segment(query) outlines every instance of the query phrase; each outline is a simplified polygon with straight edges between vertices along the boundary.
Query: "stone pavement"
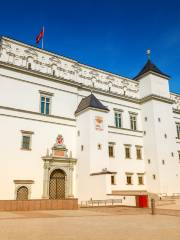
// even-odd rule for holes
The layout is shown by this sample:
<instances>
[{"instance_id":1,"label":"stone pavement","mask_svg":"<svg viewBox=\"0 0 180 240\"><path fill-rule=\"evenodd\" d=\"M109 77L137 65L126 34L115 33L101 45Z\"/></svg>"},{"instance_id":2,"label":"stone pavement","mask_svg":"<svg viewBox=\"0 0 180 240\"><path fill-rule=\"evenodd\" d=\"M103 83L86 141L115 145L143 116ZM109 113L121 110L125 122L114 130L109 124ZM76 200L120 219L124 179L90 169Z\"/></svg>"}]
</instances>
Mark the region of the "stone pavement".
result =
<instances>
[{"instance_id":1,"label":"stone pavement","mask_svg":"<svg viewBox=\"0 0 180 240\"><path fill-rule=\"evenodd\" d=\"M167 209L180 210L180 199L174 199L174 203L170 204L168 204L157 206L157 208L162 209Z\"/></svg>"},{"instance_id":2,"label":"stone pavement","mask_svg":"<svg viewBox=\"0 0 180 240\"><path fill-rule=\"evenodd\" d=\"M82 240L139 240L143 239L150 240L180 240L180 217L175 216L157 215L150 215L148 210L142 209L124 208L98 208L74 210L75 211L67 210L40 211L22 212L0 212L0 240Z\"/></svg>"}]
</instances>

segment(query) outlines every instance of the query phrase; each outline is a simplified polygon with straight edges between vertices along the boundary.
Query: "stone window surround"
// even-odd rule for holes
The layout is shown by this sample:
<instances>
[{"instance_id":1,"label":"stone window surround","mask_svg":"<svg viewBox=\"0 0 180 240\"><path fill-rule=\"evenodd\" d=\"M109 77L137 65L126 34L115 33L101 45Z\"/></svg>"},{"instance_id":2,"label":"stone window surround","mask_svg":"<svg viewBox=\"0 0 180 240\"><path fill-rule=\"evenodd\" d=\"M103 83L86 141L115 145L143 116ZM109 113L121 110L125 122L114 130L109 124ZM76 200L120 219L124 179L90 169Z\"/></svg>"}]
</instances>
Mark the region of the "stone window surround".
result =
<instances>
[{"instance_id":1,"label":"stone window surround","mask_svg":"<svg viewBox=\"0 0 180 240\"><path fill-rule=\"evenodd\" d=\"M143 158L142 157L142 150L143 146L139 145L135 145L136 149L136 159L138 160L142 160ZM141 157L139 159L137 156L137 150L140 150L141 152L140 153Z\"/></svg>"},{"instance_id":2,"label":"stone window surround","mask_svg":"<svg viewBox=\"0 0 180 240\"><path fill-rule=\"evenodd\" d=\"M134 131L136 131L138 128L138 124L137 121L138 123L137 118L138 113L136 112L128 111L129 113L130 129ZM131 116L136 117L136 121L135 119L136 125L136 129L132 129L131 126Z\"/></svg>"},{"instance_id":3,"label":"stone window surround","mask_svg":"<svg viewBox=\"0 0 180 240\"><path fill-rule=\"evenodd\" d=\"M180 139L180 122L175 122L176 126L176 129L177 137L175 138Z\"/></svg>"},{"instance_id":4,"label":"stone window surround","mask_svg":"<svg viewBox=\"0 0 180 240\"><path fill-rule=\"evenodd\" d=\"M126 178L126 185L134 185L133 184L133 180L132 176L135 174L131 172L125 172ZM131 177L131 183L129 184L127 181L127 177Z\"/></svg>"},{"instance_id":5,"label":"stone window surround","mask_svg":"<svg viewBox=\"0 0 180 240\"><path fill-rule=\"evenodd\" d=\"M42 90L39 90L40 97L39 106L39 112L44 115L51 115L52 111L52 98L54 95L54 93L47 92ZM49 114L43 113L41 113L41 97L49 98L50 99L49 104Z\"/></svg>"},{"instance_id":6,"label":"stone window surround","mask_svg":"<svg viewBox=\"0 0 180 240\"><path fill-rule=\"evenodd\" d=\"M108 145L108 150L109 152L109 147L112 147L113 149L113 155L111 156L109 155L110 158L114 158L115 156L115 148L114 148L116 144L115 142L109 142Z\"/></svg>"},{"instance_id":7,"label":"stone window surround","mask_svg":"<svg viewBox=\"0 0 180 240\"><path fill-rule=\"evenodd\" d=\"M144 177L145 173L137 173L138 179L138 185L144 185ZM142 177L142 184L139 183L139 177Z\"/></svg>"},{"instance_id":8,"label":"stone window surround","mask_svg":"<svg viewBox=\"0 0 180 240\"><path fill-rule=\"evenodd\" d=\"M31 199L31 194L32 184L34 184L34 180L15 180L13 181L15 185L14 199L16 200L17 198L17 192L20 187L26 187L28 190L28 199Z\"/></svg>"},{"instance_id":9,"label":"stone window surround","mask_svg":"<svg viewBox=\"0 0 180 240\"><path fill-rule=\"evenodd\" d=\"M21 150L31 151L32 149L32 135L35 133L32 131L21 130L22 137L21 142ZM28 149L24 148L23 147L23 136L29 136L30 138L30 145Z\"/></svg>"},{"instance_id":10,"label":"stone window surround","mask_svg":"<svg viewBox=\"0 0 180 240\"><path fill-rule=\"evenodd\" d=\"M178 158L180 164L180 150L178 150Z\"/></svg>"},{"instance_id":11,"label":"stone window surround","mask_svg":"<svg viewBox=\"0 0 180 240\"><path fill-rule=\"evenodd\" d=\"M116 185L116 174L112 174L111 177L111 185ZM112 176L114 179L114 183L112 183Z\"/></svg>"},{"instance_id":12,"label":"stone window surround","mask_svg":"<svg viewBox=\"0 0 180 240\"><path fill-rule=\"evenodd\" d=\"M125 152L125 159L131 159L131 149L132 145L130 144L124 144ZM129 151L130 157L127 158L126 153L126 148L129 148Z\"/></svg>"}]
</instances>

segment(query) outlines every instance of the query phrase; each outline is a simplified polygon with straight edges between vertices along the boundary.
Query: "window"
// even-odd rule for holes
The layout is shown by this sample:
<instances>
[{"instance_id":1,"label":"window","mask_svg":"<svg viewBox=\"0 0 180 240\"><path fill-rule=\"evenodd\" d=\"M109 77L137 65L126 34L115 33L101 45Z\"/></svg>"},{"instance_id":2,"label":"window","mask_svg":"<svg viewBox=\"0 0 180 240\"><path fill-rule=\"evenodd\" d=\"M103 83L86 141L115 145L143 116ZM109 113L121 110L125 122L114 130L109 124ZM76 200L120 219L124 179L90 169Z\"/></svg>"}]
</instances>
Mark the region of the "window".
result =
<instances>
[{"instance_id":1,"label":"window","mask_svg":"<svg viewBox=\"0 0 180 240\"><path fill-rule=\"evenodd\" d=\"M81 151L83 151L84 150L84 146L82 144L81 146Z\"/></svg>"},{"instance_id":2,"label":"window","mask_svg":"<svg viewBox=\"0 0 180 240\"><path fill-rule=\"evenodd\" d=\"M178 158L180 164L180 151L178 151Z\"/></svg>"},{"instance_id":3,"label":"window","mask_svg":"<svg viewBox=\"0 0 180 240\"><path fill-rule=\"evenodd\" d=\"M115 175L111 175L111 185L115 185L116 184L115 181Z\"/></svg>"},{"instance_id":4,"label":"window","mask_svg":"<svg viewBox=\"0 0 180 240\"><path fill-rule=\"evenodd\" d=\"M136 158L140 160L142 159L142 147L140 146L136 146Z\"/></svg>"},{"instance_id":5,"label":"window","mask_svg":"<svg viewBox=\"0 0 180 240\"><path fill-rule=\"evenodd\" d=\"M50 97L48 96L49 97L45 96L41 96L41 113L49 115L50 113Z\"/></svg>"},{"instance_id":6,"label":"window","mask_svg":"<svg viewBox=\"0 0 180 240\"><path fill-rule=\"evenodd\" d=\"M131 157L131 150L130 152L131 146L129 145L125 145L125 158L130 159Z\"/></svg>"},{"instance_id":7,"label":"window","mask_svg":"<svg viewBox=\"0 0 180 240\"><path fill-rule=\"evenodd\" d=\"M130 114L130 129L135 130L137 130L137 114Z\"/></svg>"},{"instance_id":8,"label":"window","mask_svg":"<svg viewBox=\"0 0 180 240\"><path fill-rule=\"evenodd\" d=\"M114 144L109 144L108 148L109 152L109 157L114 157Z\"/></svg>"},{"instance_id":9,"label":"window","mask_svg":"<svg viewBox=\"0 0 180 240\"><path fill-rule=\"evenodd\" d=\"M100 150L102 149L102 145L100 144L99 143L97 147L99 151Z\"/></svg>"},{"instance_id":10,"label":"window","mask_svg":"<svg viewBox=\"0 0 180 240\"><path fill-rule=\"evenodd\" d=\"M148 164L152 163L151 162L150 158L149 160L148 158Z\"/></svg>"},{"instance_id":11,"label":"window","mask_svg":"<svg viewBox=\"0 0 180 240\"><path fill-rule=\"evenodd\" d=\"M17 179L19 180L14 180L15 188L15 196L16 200L26 200L30 199L31 195L31 192L32 184L34 184L34 181L32 180L21 180Z\"/></svg>"},{"instance_id":12,"label":"window","mask_svg":"<svg viewBox=\"0 0 180 240\"><path fill-rule=\"evenodd\" d=\"M122 126L122 113L120 112L116 112L114 113L115 121L115 125L117 128L121 128Z\"/></svg>"},{"instance_id":13,"label":"window","mask_svg":"<svg viewBox=\"0 0 180 240\"><path fill-rule=\"evenodd\" d=\"M56 71L54 70L52 70L52 75L55 76L56 75Z\"/></svg>"},{"instance_id":14,"label":"window","mask_svg":"<svg viewBox=\"0 0 180 240\"><path fill-rule=\"evenodd\" d=\"M33 132L27 131L22 130L21 133L22 131L22 138L21 149L24 150L31 150L31 148L32 136Z\"/></svg>"},{"instance_id":15,"label":"window","mask_svg":"<svg viewBox=\"0 0 180 240\"><path fill-rule=\"evenodd\" d=\"M46 114L47 115L51 114L51 105L53 93L45 92L40 90L39 93L40 91L40 111L42 114Z\"/></svg>"},{"instance_id":16,"label":"window","mask_svg":"<svg viewBox=\"0 0 180 240\"><path fill-rule=\"evenodd\" d=\"M155 180L156 179L156 175L154 173L153 175L153 179Z\"/></svg>"},{"instance_id":17,"label":"window","mask_svg":"<svg viewBox=\"0 0 180 240\"><path fill-rule=\"evenodd\" d=\"M28 63L28 69L31 70L32 68L31 63Z\"/></svg>"},{"instance_id":18,"label":"window","mask_svg":"<svg viewBox=\"0 0 180 240\"><path fill-rule=\"evenodd\" d=\"M165 161L163 159L162 161L162 165L165 165Z\"/></svg>"},{"instance_id":19,"label":"window","mask_svg":"<svg viewBox=\"0 0 180 240\"><path fill-rule=\"evenodd\" d=\"M132 176L131 175L127 175L126 177L127 185L132 185Z\"/></svg>"},{"instance_id":20,"label":"window","mask_svg":"<svg viewBox=\"0 0 180 240\"><path fill-rule=\"evenodd\" d=\"M143 176L138 176L138 183L139 185L143 185L144 183L144 181Z\"/></svg>"},{"instance_id":21,"label":"window","mask_svg":"<svg viewBox=\"0 0 180 240\"><path fill-rule=\"evenodd\" d=\"M176 123L177 137L178 138L180 138L180 123Z\"/></svg>"}]
</instances>

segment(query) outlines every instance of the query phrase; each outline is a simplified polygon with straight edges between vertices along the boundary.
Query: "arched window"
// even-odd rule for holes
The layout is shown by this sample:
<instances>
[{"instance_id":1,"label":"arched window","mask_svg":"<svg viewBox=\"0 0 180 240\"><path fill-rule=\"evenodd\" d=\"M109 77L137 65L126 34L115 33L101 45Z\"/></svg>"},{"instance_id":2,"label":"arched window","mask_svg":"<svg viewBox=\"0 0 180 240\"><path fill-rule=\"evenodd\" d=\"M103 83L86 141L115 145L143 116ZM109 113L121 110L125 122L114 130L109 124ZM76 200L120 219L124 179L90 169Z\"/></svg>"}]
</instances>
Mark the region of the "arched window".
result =
<instances>
[{"instance_id":1,"label":"arched window","mask_svg":"<svg viewBox=\"0 0 180 240\"><path fill-rule=\"evenodd\" d=\"M17 191L17 195L16 200L28 200L28 188L26 186L23 186L19 187Z\"/></svg>"}]
</instances>

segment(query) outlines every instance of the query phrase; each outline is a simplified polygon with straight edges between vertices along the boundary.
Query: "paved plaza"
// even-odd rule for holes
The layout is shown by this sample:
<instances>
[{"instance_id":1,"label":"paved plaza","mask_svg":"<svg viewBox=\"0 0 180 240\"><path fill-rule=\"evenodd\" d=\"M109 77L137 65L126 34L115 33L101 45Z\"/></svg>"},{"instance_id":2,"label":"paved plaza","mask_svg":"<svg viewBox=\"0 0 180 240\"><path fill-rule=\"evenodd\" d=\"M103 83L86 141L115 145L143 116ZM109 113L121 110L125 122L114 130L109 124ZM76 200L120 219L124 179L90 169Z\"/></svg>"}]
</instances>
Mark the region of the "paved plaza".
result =
<instances>
[{"instance_id":1,"label":"paved plaza","mask_svg":"<svg viewBox=\"0 0 180 240\"><path fill-rule=\"evenodd\" d=\"M160 240L158 239L167 240L180 240L180 216L160 215L150 215L149 210L121 208L101 208L97 209L93 208L94 209L83 209L71 211L70 210L46 211L18 212L0 212L0 240L61 240L63 239L68 240L92 240L96 239L99 240L117 240L139 240L143 239L150 240Z\"/></svg>"}]
</instances>

